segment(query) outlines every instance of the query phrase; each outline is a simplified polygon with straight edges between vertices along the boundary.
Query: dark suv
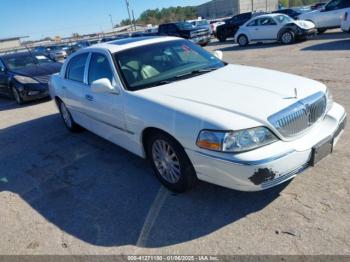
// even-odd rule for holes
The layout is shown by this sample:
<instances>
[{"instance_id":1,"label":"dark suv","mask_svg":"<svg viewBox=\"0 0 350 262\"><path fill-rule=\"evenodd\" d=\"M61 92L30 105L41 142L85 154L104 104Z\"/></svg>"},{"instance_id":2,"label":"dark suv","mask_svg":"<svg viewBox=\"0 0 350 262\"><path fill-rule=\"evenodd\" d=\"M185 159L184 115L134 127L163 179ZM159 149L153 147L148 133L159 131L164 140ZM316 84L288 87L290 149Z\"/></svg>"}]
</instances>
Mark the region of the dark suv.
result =
<instances>
[{"instance_id":1,"label":"dark suv","mask_svg":"<svg viewBox=\"0 0 350 262\"><path fill-rule=\"evenodd\" d=\"M208 28L197 28L195 27L191 24L187 22L178 22L174 23L160 24L158 31L158 35L165 36L165 35L170 36L174 36L179 37L190 40L191 41L199 45L203 46L207 45L210 41L211 36Z\"/></svg>"},{"instance_id":2,"label":"dark suv","mask_svg":"<svg viewBox=\"0 0 350 262\"><path fill-rule=\"evenodd\" d=\"M248 13L244 13L236 15L224 21L226 23L225 24L218 26L216 30L216 37L220 42L224 42L227 38L234 37L235 33L237 32L239 27L252 18L253 14L252 12L246 12Z\"/></svg>"}]
</instances>

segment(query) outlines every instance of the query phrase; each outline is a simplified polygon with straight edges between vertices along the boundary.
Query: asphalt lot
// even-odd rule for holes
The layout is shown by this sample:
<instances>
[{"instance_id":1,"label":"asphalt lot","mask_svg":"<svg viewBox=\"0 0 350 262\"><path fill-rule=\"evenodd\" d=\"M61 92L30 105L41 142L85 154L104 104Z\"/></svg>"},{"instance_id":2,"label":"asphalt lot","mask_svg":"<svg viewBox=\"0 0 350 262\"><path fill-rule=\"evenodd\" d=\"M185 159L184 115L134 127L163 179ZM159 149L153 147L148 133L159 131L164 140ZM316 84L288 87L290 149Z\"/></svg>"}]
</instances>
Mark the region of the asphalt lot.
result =
<instances>
[{"instance_id":1,"label":"asphalt lot","mask_svg":"<svg viewBox=\"0 0 350 262\"><path fill-rule=\"evenodd\" d=\"M87 131L80 134L71 134L65 129L53 102L47 100L18 107L10 100L0 98L0 254L221 254L350 254L350 131L348 126L333 155L320 162L317 167L309 169L289 183L271 190L255 193L244 193L200 182L193 191L185 194L174 194L161 187L145 161ZM276 44L252 45L242 49L230 42L209 44L208 50L223 50L226 62L264 67L301 75L321 81L329 86L336 101L343 104L350 113L350 34L344 34L337 31L331 31L309 41L286 46Z\"/></svg>"}]
</instances>

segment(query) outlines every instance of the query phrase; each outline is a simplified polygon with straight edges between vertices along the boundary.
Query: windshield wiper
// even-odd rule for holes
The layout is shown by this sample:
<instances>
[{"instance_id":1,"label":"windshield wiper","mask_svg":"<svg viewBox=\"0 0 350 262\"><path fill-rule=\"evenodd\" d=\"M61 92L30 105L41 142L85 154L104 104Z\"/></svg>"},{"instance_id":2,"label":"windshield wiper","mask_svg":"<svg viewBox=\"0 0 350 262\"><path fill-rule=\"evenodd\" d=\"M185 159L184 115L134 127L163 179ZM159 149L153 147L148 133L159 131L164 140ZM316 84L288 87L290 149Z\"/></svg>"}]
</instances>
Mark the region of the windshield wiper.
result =
<instances>
[{"instance_id":1,"label":"windshield wiper","mask_svg":"<svg viewBox=\"0 0 350 262\"><path fill-rule=\"evenodd\" d=\"M214 67L216 68L208 68L196 70L191 71L187 73L179 75L178 75L174 78L180 78L188 76L197 75L205 73L214 71L218 69L219 68Z\"/></svg>"}]
</instances>

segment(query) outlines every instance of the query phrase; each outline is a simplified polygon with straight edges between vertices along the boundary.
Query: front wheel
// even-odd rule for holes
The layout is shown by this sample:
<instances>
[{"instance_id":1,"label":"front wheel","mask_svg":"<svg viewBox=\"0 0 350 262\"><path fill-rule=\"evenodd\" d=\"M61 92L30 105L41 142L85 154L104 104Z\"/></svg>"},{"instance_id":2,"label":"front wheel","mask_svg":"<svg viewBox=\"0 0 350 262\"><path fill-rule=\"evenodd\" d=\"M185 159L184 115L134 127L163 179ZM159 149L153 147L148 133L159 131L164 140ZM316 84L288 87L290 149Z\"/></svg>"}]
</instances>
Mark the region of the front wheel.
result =
<instances>
[{"instance_id":1,"label":"front wheel","mask_svg":"<svg viewBox=\"0 0 350 262\"><path fill-rule=\"evenodd\" d=\"M291 31L286 31L282 33L281 37L281 41L282 43L287 45L288 44L292 44L295 40L295 36L293 32Z\"/></svg>"},{"instance_id":2,"label":"front wheel","mask_svg":"<svg viewBox=\"0 0 350 262\"><path fill-rule=\"evenodd\" d=\"M244 35L240 35L237 40L237 41L239 45L239 46L243 47L248 45L249 42L247 37Z\"/></svg>"},{"instance_id":3,"label":"front wheel","mask_svg":"<svg viewBox=\"0 0 350 262\"><path fill-rule=\"evenodd\" d=\"M177 192L183 192L189 190L195 185L197 178L194 168L184 149L177 141L167 134L161 133L154 133L149 139L147 145L147 153L156 175L163 185L172 191Z\"/></svg>"},{"instance_id":4,"label":"front wheel","mask_svg":"<svg viewBox=\"0 0 350 262\"><path fill-rule=\"evenodd\" d=\"M19 105L23 104L23 100L18 90L14 87L12 87L12 92L13 96L17 103Z\"/></svg>"}]
</instances>

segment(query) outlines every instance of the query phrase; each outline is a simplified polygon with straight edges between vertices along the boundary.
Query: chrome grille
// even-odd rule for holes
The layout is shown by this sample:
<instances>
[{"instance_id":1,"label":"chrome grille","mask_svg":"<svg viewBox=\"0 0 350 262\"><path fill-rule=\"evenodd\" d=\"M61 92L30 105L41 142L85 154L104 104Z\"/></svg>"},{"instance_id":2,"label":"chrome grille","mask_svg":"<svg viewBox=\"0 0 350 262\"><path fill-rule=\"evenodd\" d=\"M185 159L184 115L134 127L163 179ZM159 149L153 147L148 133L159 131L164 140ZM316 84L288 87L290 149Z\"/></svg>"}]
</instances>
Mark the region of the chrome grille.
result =
<instances>
[{"instance_id":1,"label":"chrome grille","mask_svg":"<svg viewBox=\"0 0 350 262\"><path fill-rule=\"evenodd\" d=\"M327 103L325 93L319 92L315 94L301 100L281 111L269 117L268 120L278 131L281 135L288 138L299 135L308 129L322 117L326 111Z\"/></svg>"},{"instance_id":2,"label":"chrome grille","mask_svg":"<svg viewBox=\"0 0 350 262\"><path fill-rule=\"evenodd\" d=\"M49 81L50 75L45 75L47 76L36 76L35 79L36 80L41 83L47 84Z\"/></svg>"}]
</instances>

